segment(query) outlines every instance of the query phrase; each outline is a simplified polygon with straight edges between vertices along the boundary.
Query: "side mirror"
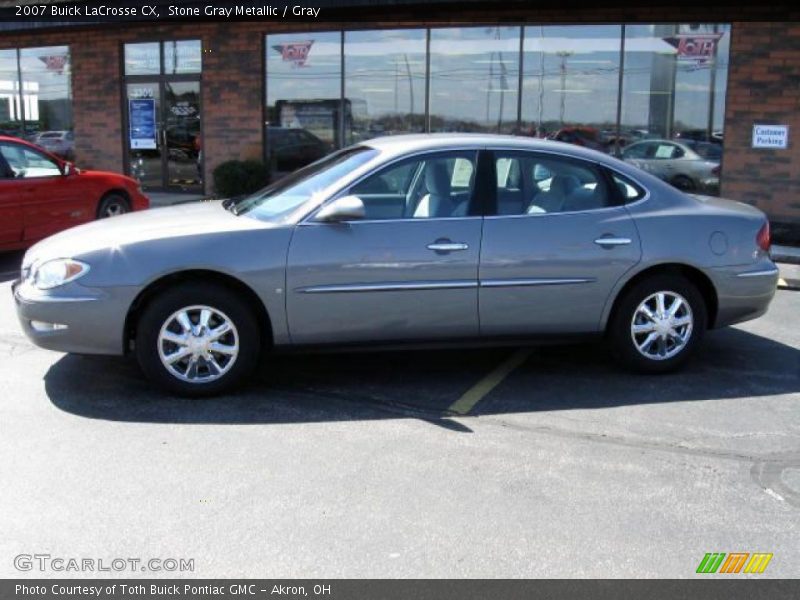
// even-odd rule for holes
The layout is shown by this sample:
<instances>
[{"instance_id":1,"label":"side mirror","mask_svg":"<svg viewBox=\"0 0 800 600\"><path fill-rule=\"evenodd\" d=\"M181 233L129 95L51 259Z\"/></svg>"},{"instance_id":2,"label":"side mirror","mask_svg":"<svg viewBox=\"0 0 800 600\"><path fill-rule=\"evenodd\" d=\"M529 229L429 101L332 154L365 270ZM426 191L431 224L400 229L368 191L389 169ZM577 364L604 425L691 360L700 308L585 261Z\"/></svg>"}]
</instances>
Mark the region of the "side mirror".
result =
<instances>
[{"instance_id":1,"label":"side mirror","mask_svg":"<svg viewBox=\"0 0 800 600\"><path fill-rule=\"evenodd\" d=\"M356 196L352 195L348 195L337 199L326 205L317 213L315 220L325 222L340 222L352 220L357 220L365 218L366 213L364 205L362 200Z\"/></svg>"},{"instance_id":2,"label":"side mirror","mask_svg":"<svg viewBox=\"0 0 800 600\"><path fill-rule=\"evenodd\" d=\"M70 176L78 174L80 172L78 168L71 162L63 162L63 172L64 176Z\"/></svg>"}]
</instances>

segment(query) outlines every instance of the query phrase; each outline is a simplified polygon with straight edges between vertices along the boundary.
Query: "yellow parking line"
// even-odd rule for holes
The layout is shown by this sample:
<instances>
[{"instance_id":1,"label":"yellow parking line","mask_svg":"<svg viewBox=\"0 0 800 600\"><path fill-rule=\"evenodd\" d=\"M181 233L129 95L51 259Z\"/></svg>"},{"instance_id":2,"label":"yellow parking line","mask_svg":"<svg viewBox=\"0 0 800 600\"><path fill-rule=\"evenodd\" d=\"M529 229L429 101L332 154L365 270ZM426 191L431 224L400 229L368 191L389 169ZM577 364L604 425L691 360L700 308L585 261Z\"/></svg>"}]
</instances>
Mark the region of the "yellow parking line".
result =
<instances>
[{"instance_id":1,"label":"yellow parking line","mask_svg":"<svg viewBox=\"0 0 800 600\"><path fill-rule=\"evenodd\" d=\"M449 407L448 412L460 415L467 415L477 404L481 400L506 378L511 372L523 364L531 354L532 350L518 350L474 385Z\"/></svg>"},{"instance_id":2,"label":"yellow parking line","mask_svg":"<svg viewBox=\"0 0 800 600\"><path fill-rule=\"evenodd\" d=\"M786 280L782 278L779 278L778 283L778 287L781 288L788 288L788 284Z\"/></svg>"}]
</instances>

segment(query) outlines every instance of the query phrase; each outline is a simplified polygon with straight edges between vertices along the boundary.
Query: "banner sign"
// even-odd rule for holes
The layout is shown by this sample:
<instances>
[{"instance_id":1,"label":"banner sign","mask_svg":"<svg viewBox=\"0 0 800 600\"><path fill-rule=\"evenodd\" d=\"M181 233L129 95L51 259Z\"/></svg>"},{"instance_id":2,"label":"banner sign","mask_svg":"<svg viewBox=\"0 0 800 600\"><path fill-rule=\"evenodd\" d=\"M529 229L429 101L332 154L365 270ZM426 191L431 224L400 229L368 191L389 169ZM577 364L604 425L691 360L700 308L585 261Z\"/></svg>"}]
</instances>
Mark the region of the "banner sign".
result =
<instances>
[{"instance_id":1,"label":"banner sign","mask_svg":"<svg viewBox=\"0 0 800 600\"><path fill-rule=\"evenodd\" d=\"M711 33L709 34L683 34L664 38L664 40L677 50L676 55L678 60L694 62L699 65L704 64L714 59L718 42L723 33Z\"/></svg>"},{"instance_id":2,"label":"banner sign","mask_svg":"<svg viewBox=\"0 0 800 600\"><path fill-rule=\"evenodd\" d=\"M157 149L156 133L155 100L151 98L144 98L142 99L133 99L129 100L129 136L131 149Z\"/></svg>"},{"instance_id":3,"label":"banner sign","mask_svg":"<svg viewBox=\"0 0 800 600\"><path fill-rule=\"evenodd\" d=\"M300 67L306 66L306 62L312 46L314 42L312 39L307 41L290 42L279 44L272 46L274 50L281 54L283 61L293 63L293 66Z\"/></svg>"},{"instance_id":4,"label":"banner sign","mask_svg":"<svg viewBox=\"0 0 800 600\"><path fill-rule=\"evenodd\" d=\"M40 56L38 57L45 65L46 70L55 72L60 75L62 74L68 60L68 55L64 54L52 55Z\"/></svg>"}]
</instances>

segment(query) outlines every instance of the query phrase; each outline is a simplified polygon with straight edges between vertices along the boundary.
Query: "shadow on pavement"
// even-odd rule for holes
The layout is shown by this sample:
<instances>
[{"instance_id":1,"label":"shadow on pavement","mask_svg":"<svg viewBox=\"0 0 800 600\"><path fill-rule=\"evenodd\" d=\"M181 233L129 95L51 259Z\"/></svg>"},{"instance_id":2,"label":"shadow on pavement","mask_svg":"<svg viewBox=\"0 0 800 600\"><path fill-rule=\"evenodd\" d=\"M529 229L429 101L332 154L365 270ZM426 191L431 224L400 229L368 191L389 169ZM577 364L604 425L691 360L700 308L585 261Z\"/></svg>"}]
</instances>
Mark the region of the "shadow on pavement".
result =
<instances>
[{"instance_id":1,"label":"shadow on pavement","mask_svg":"<svg viewBox=\"0 0 800 600\"><path fill-rule=\"evenodd\" d=\"M120 421L156 423L270 424L402 418L416 418L457 431L470 432L466 425L450 419L449 406L514 351L497 348L474 350L418 351L272 356L254 382L237 393L217 398L194 400L168 396L148 386L132 359L64 355L45 375L46 392L54 405L67 412L84 417ZM800 350L741 330L732 328L710 332L690 367L676 375L646 376L622 372L608 357L604 345L533 347L531 357L478 404L470 415L502 414L594 408L679 401L720 400L800 392Z\"/></svg>"}]
</instances>

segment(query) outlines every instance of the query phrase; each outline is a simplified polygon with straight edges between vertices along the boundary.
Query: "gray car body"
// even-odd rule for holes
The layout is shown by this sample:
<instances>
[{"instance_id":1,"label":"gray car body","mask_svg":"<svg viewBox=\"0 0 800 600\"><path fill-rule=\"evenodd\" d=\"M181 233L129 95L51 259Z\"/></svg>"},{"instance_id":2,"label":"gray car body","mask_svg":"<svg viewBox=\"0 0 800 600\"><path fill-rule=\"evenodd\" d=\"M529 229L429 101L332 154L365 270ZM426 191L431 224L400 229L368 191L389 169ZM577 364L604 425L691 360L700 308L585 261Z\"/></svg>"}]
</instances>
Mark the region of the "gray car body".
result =
<instances>
[{"instance_id":1,"label":"gray car body","mask_svg":"<svg viewBox=\"0 0 800 600\"><path fill-rule=\"evenodd\" d=\"M378 150L377 156L319 193L279 222L268 222L226 211L219 200L144 211L75 227L36 244L24 256L22 280L13 286L19 318L25 332L38 345L58 351L115 355L128 352L130 313L150 287L183 273L226 281L257 297L267 313L272 344L278 348L328 344L481 340L547 334L589 334L603 332L618 293L638 275L664 265L680 265L705 278L716 296L715 327L763 315L774 294L778 270L754 240L766 217L757 209L737 202L687 196L658 179L607 155L561 143L495 135L446 134L384 137L364 143ZM629 205L568 213L324 223L313 220L320 206L346 194L352 184L378 168L408 155L456 149L532 151L566 156L603 165L640 184L648 193ZM23 277L31 265L64 256L88 263L90 271L79 279L48 291L35 290ZM435 253L426 247L441 238L468 244L465 252ZM603 248L594 241L607 236L627 237L631 244ZM31 320L66 325L57 331L40 331L32 327Z\"/></svg>"}]
</instances>

